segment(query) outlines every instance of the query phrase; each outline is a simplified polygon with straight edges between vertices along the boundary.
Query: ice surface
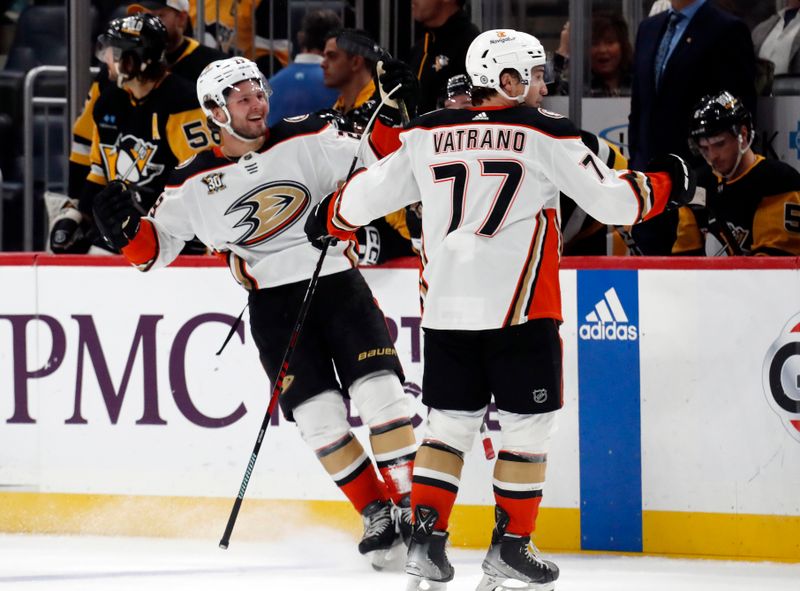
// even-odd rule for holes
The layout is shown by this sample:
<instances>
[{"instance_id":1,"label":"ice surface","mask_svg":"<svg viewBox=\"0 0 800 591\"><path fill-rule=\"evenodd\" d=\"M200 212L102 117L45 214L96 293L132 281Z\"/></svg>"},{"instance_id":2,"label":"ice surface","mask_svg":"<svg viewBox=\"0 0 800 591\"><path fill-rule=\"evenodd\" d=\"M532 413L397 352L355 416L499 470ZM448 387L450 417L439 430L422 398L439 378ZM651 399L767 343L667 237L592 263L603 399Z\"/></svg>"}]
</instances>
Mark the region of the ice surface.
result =
<instances>
[{"instance_id":1,"label":"ice surface","mask_svg":"<svg viewBox=\"0 0 800 591\"><path fill-rule=\"evenodd\" d=\"M143 538L0 535L0 590L104 591L283 591L296 590L387 591L404 589L405 577L401 572L374 572L364 557L358 555L353 538L339 531L306 529L296 537L274 542L236 542L235 535L228 550L220 550L213 540L184 540ZM556 587L559 591L800 591L800 564L760 563L603 555L545 554L560 566L562 574ZM450 555L456 570L456 579L448 585L448 591L473 591L481 577L480 564L484 552L476 550L450 549Z\"/></svg>"}]
</instances>

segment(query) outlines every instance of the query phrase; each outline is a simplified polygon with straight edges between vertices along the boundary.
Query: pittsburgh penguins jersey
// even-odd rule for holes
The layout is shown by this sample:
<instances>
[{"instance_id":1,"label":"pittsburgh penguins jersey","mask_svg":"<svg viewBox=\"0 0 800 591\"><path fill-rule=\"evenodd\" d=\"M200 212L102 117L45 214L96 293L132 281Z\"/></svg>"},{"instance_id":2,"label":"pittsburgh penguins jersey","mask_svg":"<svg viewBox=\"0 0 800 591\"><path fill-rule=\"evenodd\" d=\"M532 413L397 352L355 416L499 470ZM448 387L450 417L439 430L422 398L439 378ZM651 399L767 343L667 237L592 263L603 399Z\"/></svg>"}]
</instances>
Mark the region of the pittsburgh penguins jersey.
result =
<instances>
[{"instance_id":1,"label":"pittsburgh penguins jersey","mask_svg":"<svg viewBox=\"0 0 800 591\"><path fill-rule=\"evenodd\" d=\"M737 177L726 181L715 175L708 166L698 174L698 190L706 193L706 208L682 207L679 211L679 225L676 243L673 247L673 254L712 256L739 254L800 256L800 173L784 162L766 159L757 155L754 164Z\"/></svg>"},{"instance_id":2,"label":"pittsburgh penguins jersey","mask_svg":"<svg viewBox=\"0 0 800 591\"><path fill-rule=\"evenodd\" d=\"M666 173L646 174L633 171L611 171L580 139L579 132L569 120L548 111L524 106L505 108L444 109L421 116L399 133L400 148L350 179L335 200L330 224L344 233L406 205L421 201L423 206L420 286L423 304L422 326L435 329L492 330L537 318L562 319L558 272L560 255L559 192L563 191L594 217L607 223L631 224L662 212L672 186Z\"/></svg>"},{"instance_id":3,"label":"pittsburgh penguins jersey","mask_svg":"<svg viewBox=\"0 0 800 591\"><path fill-rule=\"evenodd\" d=\"M308 240L304 231L304 223L311 209L326 195L336 190L338 182L346 178L359 143L353 135L335 129L327 120L312 115L283 120L269 130L267 141L260 149L233 160L226 158L218 147L204 151L176 169L162 195L143 222L139 233L123 252L129 260L143 270L168 265L178 254L186 241L196 235L207 246L225 255L234 278L247 289L262 289L309 279L319 258L319 251ZM321 274L327 275L356 267L358 255L355 242L341 242L330 247Z\"/></svg>"},{"instance_id":4,"label":"pittsburgh penguins jersey","mask_svg":"<svg viewBox=\"0 0 800 591\"><path fill-rule=\"evenodd\" d=\"M168 75L141 100L137 100L128 91L112 86L101 94L93 108L94 127L91 154L91 168L81 196L80 210L90 213L94 195L110 180L121 180L136 185L143 198L145 208L149 208L161 192L170 172L182 161L214 143L212 134L207 127L206 117L198 105L193 86L181 77Z\"/></svg>"},{"instance_id":5,"label":"pittsburgh penguins jersey","mask_svg":"<svg viewBox=\"0 0 800 591\"><path fill-rule=\"evenodd\" d=\"M70 156L69 185L68 194L76 198L80 196L82 186L89 172L93 126L92 116L94 105L102 92L107 88L116 84L109 79L107 66L102 65L91 85L81 113L74 122L72 132L73 136ZM212 48L201 45L194 39L185 37L182 43L174 50L165 56L170 72L194 84L205 66L215 60L224 59L226 55Z\"/></svg>"}]
</instances>

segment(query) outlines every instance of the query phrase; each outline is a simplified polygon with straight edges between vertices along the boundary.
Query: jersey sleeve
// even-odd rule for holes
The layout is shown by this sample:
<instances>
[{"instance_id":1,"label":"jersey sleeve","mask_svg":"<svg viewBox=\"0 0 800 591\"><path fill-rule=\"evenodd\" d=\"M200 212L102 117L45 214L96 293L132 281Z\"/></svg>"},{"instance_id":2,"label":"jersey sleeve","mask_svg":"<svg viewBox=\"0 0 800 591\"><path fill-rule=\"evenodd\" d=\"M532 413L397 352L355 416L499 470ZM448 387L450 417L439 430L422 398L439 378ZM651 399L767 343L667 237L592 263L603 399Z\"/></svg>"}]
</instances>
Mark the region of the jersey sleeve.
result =
<instances>
[{"instance_id":1,"label":"jersey sleeve","mask_svg":"<svg viewBox=\"0 0 800 591\"><path fill-rule=\"evenodd\" d=\"M190 241L194 236L186 203L184 187L172 187L168 186L157 200L146 217L142 219L140 228L133 240L121 251L130 263L143 271L167 266L179 255L186 242Z\"/></svg>"},{"instance_id":2,"label":"jersey sleeve","mask_svg":"<svg viewBox=\"0 0 800 591\"><path fill-rule=\"evenodd\" d=\"M421 200L418 185L415 181L408 153L408 144L404 143L400 149L367 168L357 172L341 190L334 207L331 223L345 232L351 232L375 219Z\"/></svg>"},{"instance_id":3,"label":"jersey sleeve","mask_svg":"<svg viewBox=\"0 0 800 591\"><path fill-rule=\"evenodd\" d=\"M752 253L758 255L787 255L800 256L800 191L792 191L783 194L770 196L762 198L753 220L753 226Z\"/></svg>"},{"instance_id":4,"label":"jersey sleeve","mask_svg":"<svg viewBox=\"0 0 800 591\"><path fill-rule=\"evenodd\" d=\"M665 210L672 183L666 173L645 173L629 170L612 170L602 161L578 138L563 137L551 139L542 144L543 152L538 158L544 168L545 176L561 191L574 201L590 215L602 223L628 225L649 219Z\"/></svg>"},{"instance_id":5,"label":"jersey sleeve","mask_svg":"<svg viewBox=\"0 0 800 591\"><path fill-rule=\"evenodd\" d=\"M196 153L215 144L211 133L207 125L207 119L202 110L198 108L173 114L167 119L166 128L170 149L179 162L184 162Z\"/></svg>"},{"instance_id":6,"label":"jersey sleeve","mask_svg":"<svg viewBox=\"0 0 800 591\"><path fill-rule=\"evenodd\" d=\"M672 248L672 254L679 255L698 255L703 254L704 246L703 238L695 215L689 207L682 207L678 210L679 218L676 240Z\"/></svg>"},{"instance_id":7,"label":"jersey sleeve","mask_svg":"<svg viewBox=\"0 0 800 591\"><path fill-rule=\"evenodd\" d=\"M91 149L90 152L90 168L87 180L96 184L103 186L107 184L108 177L101 153L99 134L95 123L93 124Z\"/></svg>"},{"instance_id":8,"label":"jersey sleeve","mask_svg":"<svg viewBox=\"0 0 800 591\"><path fill-rule=\"evenodd\" d=\"M99 84L96 79L91 85L82 111L75 121L72 128L72 142L70 156L70 162L89 168L94 123L92 117L94 105L100 93Z\"/></svg>"}]
</instances>

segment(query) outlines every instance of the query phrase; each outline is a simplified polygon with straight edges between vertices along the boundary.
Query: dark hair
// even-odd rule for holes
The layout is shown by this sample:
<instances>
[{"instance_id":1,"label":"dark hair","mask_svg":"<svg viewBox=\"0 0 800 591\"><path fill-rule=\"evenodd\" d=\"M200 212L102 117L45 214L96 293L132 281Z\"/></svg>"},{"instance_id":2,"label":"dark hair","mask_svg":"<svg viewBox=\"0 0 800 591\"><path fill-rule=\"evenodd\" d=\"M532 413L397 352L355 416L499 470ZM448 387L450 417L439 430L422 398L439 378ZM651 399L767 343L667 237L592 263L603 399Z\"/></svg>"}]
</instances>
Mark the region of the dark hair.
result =
<instances>
[{"instance_id":1,"label":"dark hair","mask_svg":"<svg viewBox=\"0 0 800 591\"><path fill-rule=\"evenodd\" d=\"M323 51L326 40L331 32L342 28L342 22L340 18L334 11L327 9L311 10L304 16L301 27L302 39L300 44L304 49L309 50Z\"/></svg>"},{"instance_id":2,"label":"dark hair","mask_svg":"<svg viewBox=\"0 0 800 591\"><path fill-rule=\"evenodd\" d=\"M633 48L630 41L628 25L624 19L619 13L606 11L599 11L593 15L592 22L592 42L595 43L604 38L609 37L620 43L621 50L620 71L624 73L631 70L633 59Z\"/></svg>"},{"instance_id":3,"label":"dark hair","mask_svg":"<svg viewBox=\"0 0 800 591\"><path fill-rule=\"evenodd\" d=\"M471 92L471 97L473 106L480 106L485 101L499 94L494 88L473 86ZM501 80L504 74L509 74L513 76L518 80L520 80L520 76L516 69L510 68L506 68L501 71L500 76Z\"/></svg>"}]
</instances>

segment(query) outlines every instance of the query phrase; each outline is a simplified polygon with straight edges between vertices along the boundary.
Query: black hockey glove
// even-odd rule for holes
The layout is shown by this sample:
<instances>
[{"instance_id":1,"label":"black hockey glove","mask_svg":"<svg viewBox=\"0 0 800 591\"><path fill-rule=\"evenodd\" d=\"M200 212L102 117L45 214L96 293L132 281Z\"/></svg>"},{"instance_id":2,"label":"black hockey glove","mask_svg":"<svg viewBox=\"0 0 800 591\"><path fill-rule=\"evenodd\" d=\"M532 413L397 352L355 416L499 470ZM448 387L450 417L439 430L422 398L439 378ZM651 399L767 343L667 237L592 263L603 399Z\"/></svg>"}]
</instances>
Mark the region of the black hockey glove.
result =
<instances>
[{"instance_id":1,"label":"black hockey glove","mask_svg":"<svg viewBox=\"0 0 800 591\"><path fill-rule=\"evenodd\" d=\"M122 182L117 180L111 182L94 197L93 212L96 226L107 243L115 250L119 251L131 241L138 231L143 211L139 202L139 196Z\"/></svg>"},{"instance_id":2,"label":"black hockey glove","mask_svg":"<svg viewBox=\"0 0 800 591\"><path fill-rule=\"evenodd\" d=\"M387 59L378 62L376 69L378 80L378 86L382 99L386 98L392 90L399 86L385 102L378 116L385 125L393 126L404 124L401 103L404 105L409 117L414 117L419 93L419 84L417 79L410 67L401 60Z\"/></svg>"},{"instance_id":3,"label":"black hockey glove","mask_svg":"<svg viewBox=\"0 0 800 591\"><path fill-rule=\"evenodd\" d=\"M693 170L684 159L674 154L668 154L663 156L657 157L650 161L647 167L647 172L664 172L668 174L671 180L672 187L665 210L676 209L689 203L693 199L696 188L696 176Z\"/></svg>"},{"instance_id":4,"label":"black hockey glove","mask_svg":"<svg viewBox=\"0 0 800 591\"><path fill-rule=\"evenodd\" d=\"M322 249L323 245L326 240L331 244L335 244L337 240L349 241L355 239L355 232L347 232L341 230L330 223L333 203L337 196L337 192L333 192L328 195L314 207L307 218L304 226L304 230L308 238L316 248Z\"/></svg>"}]
</instances>

